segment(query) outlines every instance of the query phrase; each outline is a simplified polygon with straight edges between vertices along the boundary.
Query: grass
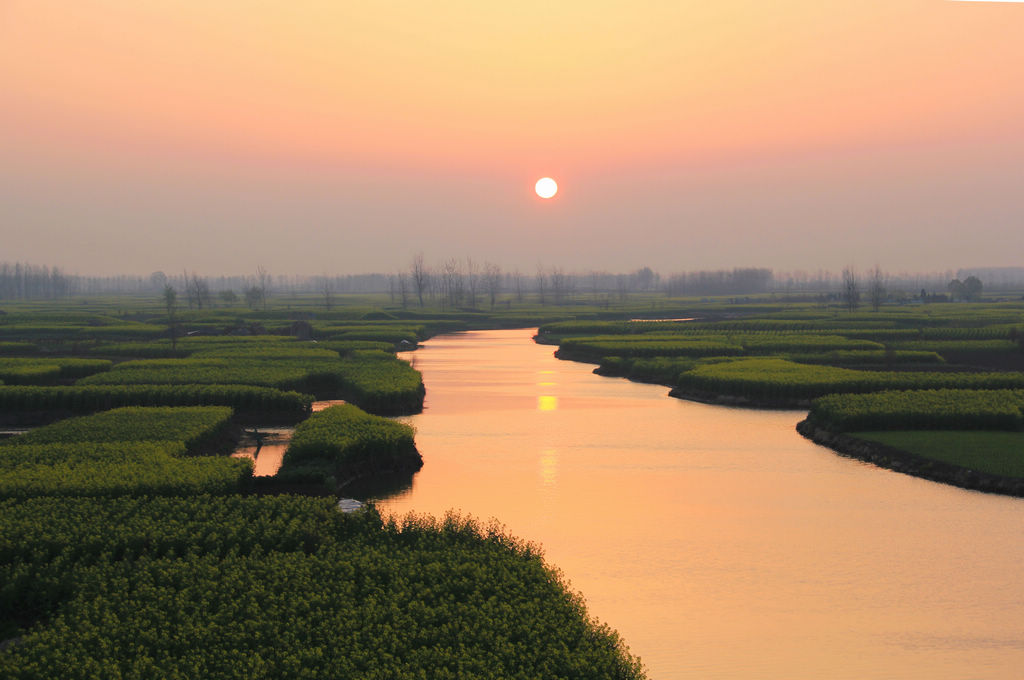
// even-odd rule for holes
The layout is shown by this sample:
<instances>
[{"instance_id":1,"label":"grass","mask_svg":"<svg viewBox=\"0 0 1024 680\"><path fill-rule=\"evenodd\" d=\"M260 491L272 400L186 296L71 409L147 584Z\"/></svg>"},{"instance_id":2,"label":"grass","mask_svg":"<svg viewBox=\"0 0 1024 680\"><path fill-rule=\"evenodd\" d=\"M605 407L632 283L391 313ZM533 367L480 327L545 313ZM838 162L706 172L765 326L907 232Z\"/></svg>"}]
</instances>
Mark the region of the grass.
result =
<instances>
[{"instance_id":1,"label":"grass","mask_svg":"<svg viewBox=\"0 0 1024 680\"><path fill-rule=\"evenodd\" d=\"M876 432L850 433L854 437L883 444L923 457L995 475L1024 478L1024 432L982 431L898 431Z\"/></svg>"}]
</instances>

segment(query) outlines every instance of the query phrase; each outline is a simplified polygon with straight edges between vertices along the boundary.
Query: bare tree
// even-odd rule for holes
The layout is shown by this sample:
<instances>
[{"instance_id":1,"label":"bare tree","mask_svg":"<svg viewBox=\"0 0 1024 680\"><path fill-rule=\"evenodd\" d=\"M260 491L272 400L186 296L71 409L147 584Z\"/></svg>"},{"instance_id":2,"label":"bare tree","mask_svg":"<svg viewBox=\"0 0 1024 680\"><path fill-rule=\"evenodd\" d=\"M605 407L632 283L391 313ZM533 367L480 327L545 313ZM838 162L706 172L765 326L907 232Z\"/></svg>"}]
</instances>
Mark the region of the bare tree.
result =
<instances>
[{"instance_id":1,"label":"bare tree","mask_svg":"<svg viewBox=\"0 0 1024 680\"><path fill-rule=\"evenodd\" d=\"M885 276L877 263L874 268L869 272L868 289L868 297L873 311L877 312L884 301L886 297L886 283Z\"/></svg>"},{"instance_id":2,"label":"bare tree","mask_svg":"<svg viewBox=\"0 0 1024 680\"><path fill-rule=\"evenodd\" d=\"M477 296L480 285L480 273L478 265L472 259L467 257L466 261L465 278L469 304L469 307L475 309L477 305Z\"/></svg>"},{"instance_id":3,"label":"bare tree","mask_svg":"<svg viewBox=\"0 0 1024 680\"><path fill-rule=\"evenodd\" d=\"M197 304L197 295L193 283L193 277L188 272L186 268L183 272L183 276L185 291L186 302L190 310Z\"/></svg>"},{"instance_id":4,"label":"bare tree","mask_svg":"<svg viewBox=\"0 0 1024 680\"><path fill-rule=\"evenodd\" d=\"M854 269L848 266L843 269L842 276L842 298L849 312L854 312L858 309L860 302L860 295L858 279Z\"/></svg>"},{"instance_id":5,"label":"bare tree","mask_svg":"<svg viewBox=\"0 0 1024 680\"><path fill-rule=\"evenodd\" d=\"M512 285L515 286L515 302L522 302L522 272L517 269L512 272Z\"/></svg>"},{"instance_id":6,"label":"bare tree","mask_svg":"<svg viewBox=\"0 0 1024 680\"><path fill-rule=\"evenodd\" d=\"M191 291L194 297L198 309L203 309L204 305L208 308L212 305L212 298L208 282L205 278L199 277L194 271L191 277Z\"/></svg>"},{"instance_id":7,"label":"bare tree","mask_svg":"<svg viewBox=\"0 0 1024 680\"><path fill-rule=\"evenodd\" d=\"M568 278L564 272L560 267L552 267L550 274L550 282L555 304L558 305L563 304L569 291L569 282Z\"/></svg>"},{"instance_id":8,"label":"bare tree","mask_svg":"<svg viewBox=\"0 0 1024 680\"><path fill-rule=\"evenodd\" d=\"M618 274L616 277L616 287L620 303L626 301L629 288L629 277L624 274Z\"/></svg>"},{"instance_id":9,"label":"bare tree","mask_svg":"<svg viewBox=\"0 0 1024 680\"><path fill-rule=\"evenodd\" d=\"M244 298L247 305L250 309L255 309L257 305L259 305L263 296L260 288L257 284L253 284L246 287L243 293Z\"/></svg>"},{"instance_id":10,"label":"bare tree","mask_svg":"<svg viewBox=\"0 0 1024 680\"><path fill-rule=\"evenodd\" d=\"M460 263L455 259L450 259L445 262L442 271L442 302L454 308L461 300L463 293L463 276Z\"/></svg>"},{"instance_id":11,"label":"bare tree","mask_svg":"<svg viewBox=\"0 0 1024 680\"><path fill-rule=\"evenodd\" d=\"M398 290L400 296L402 309L407 309L408 305L409 283L405 273L399 272L397 279Z\"/></svg>"},{"instance_id":12,"label":"bare tree","mask_svg":"<svg viewBox=\"0 0 1024 680\"><path fill-rule=\"evenodd\" d=\"M259 288L260 296L264 311L266 312L270 290L270 275L264 266L258 264L257 269L257 284Z\"/></svg>"},{"instance_id":13,"label":"bare tree","mask_svg":"<svg viewBox=\"0 0 1024 680\"><path fill-rule=\"evenodd\" d=\"M547 273L542 265L538 265L536 277L536 286L540 304L542 305L546 304Z\"/></svg>"},{"instance_id":14,"label":"bare tree","mask_svg":"<svg viewBox=\"0 0 1024 680\"><path fill-rule=\"evenodd\" d=\"M430 275L428 270L424 263L423 253L421 252L414 256L411 267L411 275L412 281L419 303L420 308L424 308L424 294L428 289L430 282Z\"/></svg>"},{"instance_id":15,"label":"bare tree","mask_svg":"<svg viewBox=\"0 0 1024 680\"><path fill-rule=\"evenodd\" d=\"M321 285L320 289L324 299L324 303L326 311L330 311L333 305L333 282L325 273L321 281Z\"/></svg>"},{"instance_id":16,"label":"bare tree","mask_svg":"<svg viewBox=\"0 0 1024 680\"><path fill-rule=\"evenodd\" d=\"M502 279L502 272L500 266L486 261L483 268L483 278L484 288L488 295L491 309L494 308L497 295L500 291Z\"/></svg>"},{"instance_id":17,"label":"bare tree","mask_svg":"<svg viewBox=\"0 0 1024 680\"><path fill-rule=\"evenodd\" d=\"M167 311L169 331L172 343L172 349L176 349L176 338L177 340L175 315L177 300L177 294L173 286L166 284L164 286L162 298Z\"/></svg>"}]
</instances>

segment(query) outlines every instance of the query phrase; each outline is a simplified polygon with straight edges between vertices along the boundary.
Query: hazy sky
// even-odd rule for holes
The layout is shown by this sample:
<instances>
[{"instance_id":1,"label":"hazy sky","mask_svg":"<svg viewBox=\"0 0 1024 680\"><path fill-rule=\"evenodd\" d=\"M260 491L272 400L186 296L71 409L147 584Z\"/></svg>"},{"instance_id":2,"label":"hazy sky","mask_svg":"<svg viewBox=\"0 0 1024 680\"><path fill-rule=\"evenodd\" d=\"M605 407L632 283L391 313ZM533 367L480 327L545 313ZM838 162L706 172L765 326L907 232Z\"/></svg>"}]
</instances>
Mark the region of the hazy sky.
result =
<instances>
[{"instance_id":1,"label":"hazy sky","mask_svg":"<svg viewBox=\"0 0 1024 680\"><path fill-rule=\"evenodd\" d=\"M203 274L248 273L261 263L273 273L350 273L397 270L421 249L428 261L467 256L533 272L539 262L571 269L629 270L646 264L663 272L755 265L787 269L863 267L918 271L1024 262L1024 3L932 0L751 0L586 1L106 0L0 0L0 260L53 264L81 273L197 270ZM533 183L544 174L557 178L561 192L549 202L534 196Z\"/></svg>"}]
</instances>

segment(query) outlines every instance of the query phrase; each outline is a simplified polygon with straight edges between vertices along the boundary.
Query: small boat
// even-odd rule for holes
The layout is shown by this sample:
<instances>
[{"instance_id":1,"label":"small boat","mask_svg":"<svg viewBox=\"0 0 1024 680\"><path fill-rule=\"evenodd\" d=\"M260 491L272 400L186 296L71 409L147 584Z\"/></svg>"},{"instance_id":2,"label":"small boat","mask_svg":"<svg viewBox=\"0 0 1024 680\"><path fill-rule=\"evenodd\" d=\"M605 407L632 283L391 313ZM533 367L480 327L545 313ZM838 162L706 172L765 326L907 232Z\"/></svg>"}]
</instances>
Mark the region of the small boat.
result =
<instances>
[{"instance_id":1,"label":"small boat","mask_svg":"<svg viewBox=\"0 0 1024 680\"><path fill-rule=\"evenodd\" d=\"M338 506L341 511L345 513L349 513L357 511L364 507L364 503L354 499L348 498L344 498L339 500Z\"/></svg>"}]
</instances>

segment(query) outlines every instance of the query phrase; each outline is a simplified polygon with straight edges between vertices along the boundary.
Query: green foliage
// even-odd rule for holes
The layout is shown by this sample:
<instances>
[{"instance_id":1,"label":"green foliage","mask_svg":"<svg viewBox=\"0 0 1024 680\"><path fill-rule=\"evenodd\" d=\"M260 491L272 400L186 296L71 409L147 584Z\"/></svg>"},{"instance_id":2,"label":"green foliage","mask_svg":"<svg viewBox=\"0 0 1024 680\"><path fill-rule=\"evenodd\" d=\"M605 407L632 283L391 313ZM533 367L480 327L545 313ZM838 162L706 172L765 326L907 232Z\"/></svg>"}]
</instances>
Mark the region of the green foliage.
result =
<instances>
[{"instance_id":1,"label":"green foliage","mask_svg":"<svg viewBox=\"0 0 1024 680\"><path fill-rule=\"evenodd\" d=\"M832 394L813 401L808 417L814 424L834 432L846 432L858 430L879 430L946 429L961 430L972 429L1017 430L1024 428L1024 390L990 390L941 389L933 390L884 391L867 394Z\"/></svg>"},{"instance_id":2,"label":"green foliage","mask_svg":"<svg viewBox=\"0 0 1024 680\"><path fill-rule=\"evenodd\" d=\"M749 354L763 354L783 352L816 352L870 350L884 350L883 345L869 340L853 339L831 334L813 335L798 334L785 335L743 334L735 337Z\"/></svg>"},{"instance_id":3,"label":"green foliage","mask_svg":"<svg viewBox=\"0 0 1024 680\"><path fill-rule=\"evenodd\" d=\"M855 437L884 444L919 456L990 474L1008 477L1024 478L1024 432L978 431L889 431L885 432L860 432L852 433Z\"/></svg>"},{"instance_id":4,"label":"green foliage","mask_svg":"<svg viewBox=\"0 0 1024 680\"><path fill-rule=\"evenodd\" d=\"M647 336L642 335L623 340L612 340L597 338L576 338L562 340L558 356L577 359L584 358L595 361L608 356L635 357L675 356L692 357L737 355L743 353L743 349L739 344L720 341L697 339L660 339L644 340Z\"/></svg>"},{"instance_id":5,"label":"green foliage","mask_svg":"<svg viewBox=\"0 0 1024 680\"><path fill-rule=\"evenodd\" d=\"M344 398L373 413L392 415L414 413L421 410L425 392L419 372L390 352L375 350L352 350L342 359L333 350L288 345L281 349L230 349L206 352L188 359L160 359L129 361L117 365L107 374L93 376L79 381L78 385L223 384L255 385L311 393L320 398Z\"/></svg>"},{"instance_id":6,"label":"green foliage","mask_svg":"<svg viewBox=\"0 0 1024 680\"><path fill-rule=\"evenodd\" d=\"M422 466L422 459L415 446L412 428L388 419L368 414L354 406L346 404L331 407L314 414L297 426L283 460L278 476L286 479L307 474L311 466L323 468L327 475L339 479L371 473L416 470Z\"/></svg>"},{"instance_id":7,"label":"green foliage","mask_svg":"<svg viewBox=\"0 0 1024 680\"><path fill-rule=\"evenodd\" d=\"M295 343L278 343L271 345L235 345L206 349L193 353L192 357L197 360L209 358L219 358L266 361L281 360L323 360L332 361L339 358L339 353L330 349Z\"/></svg>"},{"instance_id":8,"label":"green foliage","mask_svg":"<svg viewBox=\"0 0 1024 680\"><path fill-rule=\"evenodd\" d=\"M1024 388L1024 374L1016 372L998 373L983 372L967 373L864 371L828 366L800 364L778 358L746 358L728 362L700 365L679 375L679 387L700 392L732 395L765 401L807 399L840 392L868 392L884 390L932 389L947 388L1000 389Z\"/></svg>"},{"instance_id":9,"label":"green foliage","mask_svg":"<svg viewBox=\"0 0 1024 680\"><path fill-rule=\"evenodd\" d=\"M319 342L317 346L337 352L339 355L346 356L357 350L376 350L388 352L394 351L394 343L368 340L340 340L338 341L331 341Z\"/></svg>"},{"instance_id":10,"label":"green foliage","mask_svg":"<svg viewBox=\"0 0 1024 680\"><path fill-rule=\"evenodd\" d=\"M1011 340L999 339L967 340L947 340L923 340L894 343L892 347L909 350L930 350L940 354L953 353L973 353L977 352L992 353L1006 353L1019 351L1018 345Z\"/></svg>"},{"instance_id":11,"label":"green foliage","mask_svg":"<svg viewBox=\"0 0 1024 680\"><path fill-rule=\"evenodd\" d=\"M162 326L134 323L119 323L107 325L82 325L64 322L41 323L37 322L27 322L25 323L8 323L0 326L0 337L7 339L20 339L42 341L58 339L79 341L86 340L116 341L121 340L152 340L167 334L167 328Z\"/></svg>"},{"instance_id":12,"label":"green foliage","mask_svg":"<svg viewBox=\"0 0 1024 680\"><path fill-rule=\"evenodd\" d=\"M190 356L193 350L179 346L173 348L170 342L164 343L155 342L149 343L137 343L98 343L84 349L90 355L121 358L125 357L142 358L184 358Z\"/></svg>"},{"instance_id":13,"label":"green foliage","mask_svg":"<svg viewBox=\"0 0 1024 680\"><path fill-rule=\"evenodd\" d=\"M190 359L149 359L124 362L115 366L109 373L94 375L79 381L79 385L168 384L240 384L259 385L281 389L301 389L310 371L301 361L267 361L219 358Z\"/></svg>"},{"instance_id":14,"label":"green foliage","mask_svg":"<svg viewBox=\"0 0 1024 680\"><path fill-rule=\"evenodd\" d=\"M331 373L340 379L340 395L346 400L354 403L369 412L382 415L398 415L418 412L422 410L425 391L421 374L406 361L397 358L392 354L377 350L354 350L350 355L342 358L336 367L332 368Z\"/></svg>"},{"instance_id":15,"label":"green foliage","mask_svg":"<svg viewBox=\"0 0 1024 680\"><path fill-rule=\"evenodd\" d=\"M38 351L38 346L32 343L5 341L0 343L0 355L16 355L33 354Z\"/></svg>"},{"instance_id":16,"label":"green foliage","mask_svg":"<svg viewBox=\"0 0 1024 680\"><path fill-rule=\"evenodd\" d=\"M185 446L179 442L83 442L15 445L0 447L0 498L26 498L40 496L64 496L183 495L236 493L245 489L251 476L251 461L245 459L207 456L182 458Z\"/></svg>"},{"instance_id":17,"label":"green foliage","mask_svg":"<svg viewBox=\"0 0 1024 680\"><path fill-rule=\"evenodd\" d=\"M19 643L0 654L0 676L14 680L54 676L70 680L100 677L235 678L385 678L399 680L430 678L562 678L628 680L644 677L638 661L630 656L614 633L588 618L582 603L544 563L535 548L509 537L501 529L452 516L439 521L415 517L383 523L373 511L341 516L329 500L282 496L272 497L81 499L73 504L47 498L0 505L0 616L27 621L49 617L26 632Z\"/></svg>"},{"instance_id":18,"label":"green foliage","mask_svg":"<svg viewBox=\"0 0 1024 680\"><path fill-rule=\"evenodd\" d=\"M839 365L886 364L891 365L914 364L939 364L944 363L944 359L935 351L911 350L837 350L832 352L787 354L785 358L798 363L805 363Z\"/></svg>"},{"instance_id":19,"label":"green foliage","mask_svg":"<svg viewBox=\"0 0 1024 680\"><path fill-rule=\"evenodd\" d=\"M0 410L15 412L47 411L52 410L88 413L126 406L229 406L241 417L251 418L257 416L277 421L292 422L302 419L309 413L313 399L311 395L251 385L204 385L194 384L172 385L131 384L125 385L23 386L8 386L0 388Z\"/></svg>"},{"instance_id":20,"label":"green foliage","mask_svg":"<svg viewBox=\"0 0 1024 680\"><path fill-rule=\"evenodd\" d=\"M210 406L206 407L127 407L65 420L30 431L16 438L0 442L0 449L14 442L18 445L33 444L96 442L182 441L190 454L199 453L203 448L216 444L224 434L232 415L231 408Z\"/></svg>"},{"instance_id":21,"label":"green foliage","mask_svg":"<svg viewBox=\"0 0 1024 680\"><path fill-rule=\"evenodd\" d=\"M411 324L401 321L384 321L373 324L357 325L330 325L318 327L316 331L316 337L332 341L368 341L385 342L396 345L402 342L415 346L419 340L427 337L426 327L421 324Z\"/></svg>"},{"instance_id":22,"label":"green foliage","mask_svg":"<svg viewBox=\"0 0 1024 680\"><path fill-rule=\"evenodd\" d=\"M100 359L54 358L8 358L0 358L0 378L8 384L31 384L52 383L58 380L70 380L109 370L112 366L111 361Z\"/></svg>"},{"instance_id":23,"label":"green foliage","mask_svg":"<svg viewBox=\"0 0 1024 680\"><path fill-rule=\"evenodd\" d=\"M669 385L677 385L679 373L692 369L697 363L694 359L682 357L662 357L640 358L606 357L601 360L601 364L598 372L603 375L624 377L641 382L648 382Z\"/></svg>"}]
</instances>

